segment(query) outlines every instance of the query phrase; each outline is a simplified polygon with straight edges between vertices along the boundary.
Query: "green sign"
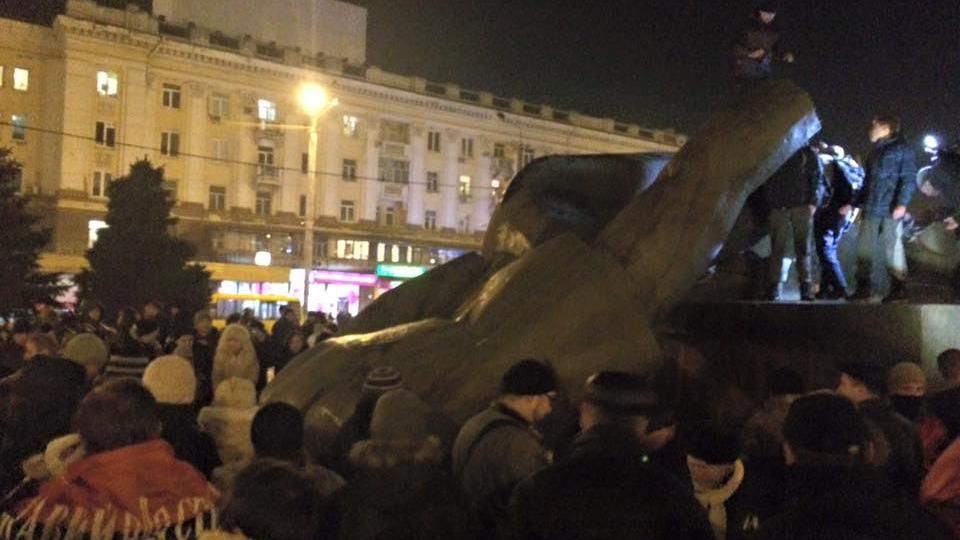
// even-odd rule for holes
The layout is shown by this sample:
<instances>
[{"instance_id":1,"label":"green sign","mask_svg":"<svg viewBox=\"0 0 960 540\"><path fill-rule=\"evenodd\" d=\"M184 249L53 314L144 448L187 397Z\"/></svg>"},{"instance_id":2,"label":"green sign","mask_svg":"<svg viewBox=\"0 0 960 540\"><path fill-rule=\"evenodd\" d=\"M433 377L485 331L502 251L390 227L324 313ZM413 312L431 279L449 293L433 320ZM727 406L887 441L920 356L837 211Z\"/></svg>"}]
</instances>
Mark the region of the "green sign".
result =
<instances>
[{"instance_id":1,"label":"green sign","mask_svg":"<svg viewBox=\"0 0 960 540\"><path fill-rule=\"evenodd\" d=\"M394 265L382 264L377 266L376 271L377 276L381 277L390 278L408 279L417 277L423 274L427 271L427 267L421 266L414 266Z\"/></svg>"}]
</instances>

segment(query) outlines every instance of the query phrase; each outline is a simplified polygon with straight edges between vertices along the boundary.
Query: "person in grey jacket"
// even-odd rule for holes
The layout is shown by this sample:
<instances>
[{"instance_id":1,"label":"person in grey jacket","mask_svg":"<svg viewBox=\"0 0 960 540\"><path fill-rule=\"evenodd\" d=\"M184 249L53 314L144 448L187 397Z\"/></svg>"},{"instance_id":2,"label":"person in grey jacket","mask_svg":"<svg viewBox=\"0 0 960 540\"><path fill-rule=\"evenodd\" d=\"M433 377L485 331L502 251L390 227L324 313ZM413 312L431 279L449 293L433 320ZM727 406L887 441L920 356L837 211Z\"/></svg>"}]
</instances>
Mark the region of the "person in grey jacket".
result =
<instances>
[{"instance_id":1,"label":"person in grey jacket","mask_svg":"<svg viewBox=\"0 0 960 540\"><path fill-rule=\"evenodd\" d=\"M900 122L897 117L889 115L878 115L873 120L869 138L874 146L866 162L864 186L858 197L856 206L862 208L863 215L857 245L857 288L850 300L870 300L873 295L872 277L873 261L878 249L883 249L887 271L891 280L890 290L884 302L901 301L906 299L907 264L902 240L903 222L907 208L917 188L916 182L917 172L915 153L904 140L900 132Z\"/></svg>"},{"instance_id":2,"label":"person in grey jacket","mask_svg":"<svg viewBox=\"0 0 960 540\"><path fill-rule=\"evenodd\" d=\"M498 389L498 397L489 408L473 417L464 424L454 443L452 459L454 478L459 482L484 533L492 535L505 530L507 506L513 489L517 483L550 464L552 457L542 444L542 438L533 425L547 416L552 410L552 404L557 388L556 374L552 368L543 362L527 359L514 364L503 376Z\"/></svg>"}]
</instances>

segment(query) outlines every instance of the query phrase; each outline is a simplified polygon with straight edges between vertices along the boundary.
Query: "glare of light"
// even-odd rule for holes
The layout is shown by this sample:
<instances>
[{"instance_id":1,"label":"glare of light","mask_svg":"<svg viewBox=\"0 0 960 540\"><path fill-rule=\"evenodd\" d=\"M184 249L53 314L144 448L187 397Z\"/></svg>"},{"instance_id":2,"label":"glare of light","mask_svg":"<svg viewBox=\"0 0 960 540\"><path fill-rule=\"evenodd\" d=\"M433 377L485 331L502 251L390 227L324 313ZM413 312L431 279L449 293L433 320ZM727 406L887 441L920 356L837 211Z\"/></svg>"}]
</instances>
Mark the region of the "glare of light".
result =
<instances>
[{"instance_id":1,"label":"glare of light","mask_svg":"<svg viewBox=\"0 0 960 540\"><path fill-rule=\"evenodd\" d=\"M939 148L940 144L939 140L936 136L932 135L927 135L923 141L925 148L929 150L936 150Z\"/></svg>"},{"instance_id":2,"label":"glare of light","mask_svg":"<svg viewBox=\"0 0 960 540\"><path fill-rule=\"evenodd\" d=\"M256 251L254 262L256 266L266 267L271 265L272 261L272 256L270 252L266 251Z\"/></svg>"},{"instance_id":3,"label":"glare of light","mask_svg":"<svg viewBox=\"0 0 960 540\"><path fill-rule=\"evenodd\" d=\"M493 179L491 182L491 187L494 189L499 189L501 184L499 179Z\"/></svg>"},{"instance_id":4,"label":"glare of light","mask_svg":"<svg viewBox=\"0 0 960 540\"><path fill-rule=\"evenodd\" d=\"M310 116L315 116L336 105L337 99L331 99L328 93L322 86L312 83L306 83L301 87L299 95L299 103L303 111Z\"/></svg>"}]
</instances>

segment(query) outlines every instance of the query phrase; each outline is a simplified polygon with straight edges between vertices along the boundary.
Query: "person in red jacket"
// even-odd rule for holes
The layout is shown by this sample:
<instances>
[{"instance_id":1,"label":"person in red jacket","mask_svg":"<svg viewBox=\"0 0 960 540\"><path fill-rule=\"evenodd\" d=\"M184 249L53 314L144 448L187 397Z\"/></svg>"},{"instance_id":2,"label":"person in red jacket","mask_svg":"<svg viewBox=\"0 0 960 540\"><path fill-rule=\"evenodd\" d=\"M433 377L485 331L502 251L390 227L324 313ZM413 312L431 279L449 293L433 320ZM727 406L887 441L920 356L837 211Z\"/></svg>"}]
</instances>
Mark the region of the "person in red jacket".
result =
<instances>
[{"instance_id":1,"label":"person in red jacket","mask_svg":"<svg viewBox=\"0 0 960 540\"><path fill-rule=\"evenodd\" d=\"M81 401L74 418L74 427L82 439L86 456L70 465L64 474L41 485L36 496L16 503L13 510L0 514L0 539L85 538L116 539L161 538L193 539L216 524L216 506L219 495L199 471L187 463L176 459L172 447L160 438L160 420L155 399L139 381L124 378L108 382L94 390Z\"/></svg>"}]
</instances>

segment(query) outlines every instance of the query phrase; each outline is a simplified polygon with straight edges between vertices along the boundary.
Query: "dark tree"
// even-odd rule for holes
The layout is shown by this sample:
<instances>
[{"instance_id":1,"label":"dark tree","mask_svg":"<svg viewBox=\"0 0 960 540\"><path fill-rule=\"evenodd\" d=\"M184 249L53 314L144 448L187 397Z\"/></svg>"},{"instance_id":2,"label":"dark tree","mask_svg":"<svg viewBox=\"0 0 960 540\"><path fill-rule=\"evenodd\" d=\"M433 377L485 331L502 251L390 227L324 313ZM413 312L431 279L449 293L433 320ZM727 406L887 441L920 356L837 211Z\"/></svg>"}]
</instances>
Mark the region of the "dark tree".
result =
<instances>
[{"instance_id":1,"label":"dark tree","mask_svg":"<svg viewBox=\"0 0 960 540\"><path fill-rule=\"evenodd\" d=\"M29 309L33 300L44 297L54 297L64 288L58 285L59 274L40 273L39 257L42 250L48 245L51 235L49 230L37 226L40 218L28 210L28 199L18 194L20 179L20 165L12 159L10 149L0 148L0 232L0 307L0 315L6 316L18 311Z\"/></svg>"},{"instance_id":2,"label":"dark tree","mask_svg":"<svg viewBox=\"0 0 960 540\"><path fill-rule=\"evenodd\" d=\"M132 165L129 175L112 182L107 190L108 208L105 220L108 228L100 229L97 240L87 252L90 268L80 279L83 298L94 298L103 303L112 311L127 306L140 306L152 300L173 302L190 311L206 308L210 299L210 274L202 266L186 264L195 252L191 244L172 235L170 230L176 223L170 212L175 202L164 189L163 168L154 168L146 159Z\"/></svg>"}]
</instances>

